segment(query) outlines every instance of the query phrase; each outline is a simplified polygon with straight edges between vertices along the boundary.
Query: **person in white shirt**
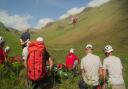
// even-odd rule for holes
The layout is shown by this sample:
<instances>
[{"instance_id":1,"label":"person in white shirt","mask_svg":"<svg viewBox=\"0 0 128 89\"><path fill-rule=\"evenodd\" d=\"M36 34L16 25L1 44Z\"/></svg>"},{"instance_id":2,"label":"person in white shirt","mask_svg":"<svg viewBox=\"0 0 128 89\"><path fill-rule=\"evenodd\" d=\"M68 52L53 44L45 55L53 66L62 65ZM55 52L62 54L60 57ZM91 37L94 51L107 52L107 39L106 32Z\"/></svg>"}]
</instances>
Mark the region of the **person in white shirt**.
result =
<instances>
[{"instance_id":1,"label":"person in white shirt","mask_svg":"<svg viewBox=\"0 0 128 89\"><path fill-rule=\"evenodd\" d=\"M112 89L125 89L125 86L123 78L122 70L123 68L121 63L120 58L119 58L115 56L113 56L112 52L114 51L111 45L106 45L108 46L105 46L104 50L106 57L104 60L103 64L103 68L104 70L103 69L104 80L108 75L109 81L109 82L112 86Z\"/></svg>"},{"instance_id":2,"label":"person in white shirt","mask_svg":"<svg viewBox=\"0 0 128 89\"><path fill-rule=\"evenodd\" d=\"M26 61L27 63L28 53L28 46L27 46L23 48L22 55L22 59L25 67L27 68Z\"/></svg>"},{"instance_id":3,"label":"person in white shirt","mask_svg":"<svg viewBox=\"0 0 128 89\"><path fill-rule=\"evenodd\" d=\"M79 88L82 89L88 89L89 87L93 87L93 89L97 89L97 88L99 84L99 76L103 75L102 74L102 65L99 57L91 53L93 53L93 48L91 44L87 44L89 45L86 45L85 51L87 55L86 56L82 58L81 63L81 73L82 79L79 83Z\"/></svg>"}]
</instances>

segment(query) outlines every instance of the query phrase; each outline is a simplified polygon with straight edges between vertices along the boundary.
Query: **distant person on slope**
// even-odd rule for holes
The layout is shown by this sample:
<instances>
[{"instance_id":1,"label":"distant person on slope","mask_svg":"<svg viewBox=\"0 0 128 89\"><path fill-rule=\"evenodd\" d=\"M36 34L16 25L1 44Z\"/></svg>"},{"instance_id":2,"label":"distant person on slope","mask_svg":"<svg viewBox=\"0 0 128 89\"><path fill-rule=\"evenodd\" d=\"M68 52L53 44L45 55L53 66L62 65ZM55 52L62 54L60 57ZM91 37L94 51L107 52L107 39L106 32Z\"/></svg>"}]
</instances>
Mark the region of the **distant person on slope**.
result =
<instances>
[{"instance_id":1,"label":"distant person on slope","mask_svg":"<svg viewBox=\"0 0 128 89\"><path fill-rule=\"evenodd\" d=\"M70 20L69 24L73 24L71 25L75 26L77 22L77 20L76 16L74 16L72 15L70 19Z\"/></svg>"},{"instance_id":2,"label":"distant person on slope","mask_svg":"<svg viewBox=\"0 0 128 89\"><path fill-rule=\"evenodd\" d=\"M123 78L122 70L123 68L120 58L119 58L115 56L113 56L112 52L114 51L111 45L106 45L108 46L105 46L104 50L106 57L104 60L103 65L103 67L104 71L103 69L104 81L107 75L109 78L109 82L112 86L112 89L126 89L125 86Z\"/></svg>"},{"instance_id":3,"label":"distant person on slope","mask_svg":"<svg viewBox=\"0 0 128 89\"><path fill-rule=\"evenodd\" d=\"M22 48L26 47L28 45L26 45L29 40L30 40L30 36L29 29L27 29L26 32L22 33L21 37L20 38L20 42L22 46Z\"/></svg>"},{"instance_id":4,"label":"distant person on slope","mask_svg":"<svg viewBox=\"0 0 128 89\"><path fill-rule=\"evenodd\" d=\"M91 89L96 89L100 86L98 86L99 84L99 76L103 75L102 74L102 66L99 56L94 55L93 52L93 48L91 44L87 44L85 49L86 55L86 56L82 58L81 63L81 73L82 79L79 83L79 88L82 89L90 89L90 87L93 87Z\"/></svg>"},{"instance_id":5,"label":"distant person on slope","mask_svg":"<svg viewBox=\"0 0 128 89\"><path fill-rule=\"evenodd\" d=\"M4 50L5 42L4 38L1 36L0 37L0 64L3 64L5 60L5 54Z\"/></svg>"},{"instance_id":6,"label":"distant person on slope","mask_svg":"<svg viewBox=\"0 0 128 89\"><path fill-rule=\"evenodd\" d=\"M69 52L66 56L66 68L69 70L75 69L77 66L79 62L79 61L78 57L74 54L74 49L72 47Z\"/></svg>"}]
</instances>

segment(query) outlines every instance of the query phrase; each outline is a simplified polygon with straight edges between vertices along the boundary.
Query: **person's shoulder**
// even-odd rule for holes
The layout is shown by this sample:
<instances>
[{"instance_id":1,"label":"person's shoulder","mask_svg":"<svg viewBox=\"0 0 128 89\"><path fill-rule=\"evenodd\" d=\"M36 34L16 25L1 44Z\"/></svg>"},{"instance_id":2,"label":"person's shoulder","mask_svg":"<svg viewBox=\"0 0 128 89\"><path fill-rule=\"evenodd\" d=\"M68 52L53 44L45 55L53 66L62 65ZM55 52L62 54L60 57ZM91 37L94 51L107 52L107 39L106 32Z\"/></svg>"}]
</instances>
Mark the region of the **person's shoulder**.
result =
<instances>
[{"instance_id":1,"label":"person's shoulder","mask_svg":"<svg viewBox=\"0 0 128 89\"><path fill-rule=\"evenodd\" d=\"M109 57L105 57L103 61L106 62L109 60Z\"/></svg>"},{"instance_id":2,"label":"person's shoulder","mask_svg":"<svg viewBox=\"0 0 128 89\"><path fill-rule=\"evenodd\" d=\"M96 58L100 58L100 57L94 54L91 55Z\"/></svg>"},{"instance_id":3,"label":"person's shoulder","mask_svg":"<svg viewBox=\"0 0 128 89\"><path fill-rule=\"evenodd\" d=\"M104 61L109 61L116 60L120 60L120 58L116 56L111 56L104 58Z\"/></svg>"},{"instance_id":4,"label":"person's shoulder","mask_svg":"<svg viewBox=\"0 0 128 89\"><path fill-rule=\"evenodd\" d=\"M76 54L73 53L72 55L75 57L76 57Z\"/></svg>"},{"instance_id":5,"label":"person's shoulder","mask_svg":"<svg viewBox=\"0 0 128 89\"><path fill-rule=\"evenodd\" d=\"M121 59L117 56L112 56L118 59Z\"/></svg>"},{"instance_id":6,"label":"person's shoulder","mask_svg":"<svg viewBox=\"0 0 128 89\"><path fill-rule=\"evenodd\" d=\"M82 61L86 60L87 56L85 56L80 60Z\"/></svg>"},{"instance_id":7,"label":"person's shoulder","mask_svg":"<svg viewBox=\"0 0 128 89\"><path fill-rule=\"evenodd\" d=\"M120 58L116 56L112 56L113 58L120 61Z\"/></svg>"}]
</instances>

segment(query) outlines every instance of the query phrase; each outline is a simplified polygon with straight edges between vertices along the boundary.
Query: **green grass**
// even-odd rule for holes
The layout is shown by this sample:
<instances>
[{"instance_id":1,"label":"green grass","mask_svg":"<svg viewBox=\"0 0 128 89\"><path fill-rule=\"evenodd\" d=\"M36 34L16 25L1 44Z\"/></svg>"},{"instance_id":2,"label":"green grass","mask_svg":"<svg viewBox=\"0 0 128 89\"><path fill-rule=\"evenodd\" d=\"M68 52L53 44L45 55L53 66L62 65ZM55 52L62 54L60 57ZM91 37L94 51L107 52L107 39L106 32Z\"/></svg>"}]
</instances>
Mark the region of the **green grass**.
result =
<instances>
[{"instance_id":1,"label":"green grass","mask_svg":"<svg viewBox=\"0 0 128 89\"><path fill-rule=\"evenodd\" d=\"M9 29L9 31L5 29L7 29L7 28L3 26L0 26L0 36L3 36L6 41L6 45L11 47L11 51L10 56L14 56L22 54L21 53L21 48L19 40L19 35L15 30Z\"/></svg>"},{"instance_id":2,"label":"green grass","mask_svg":"<svg viewBox=\"0 0 128 89\"><path fill-rule=\"evenodd\" d=\"M104 56L102 50L106 44L111 44L113 47L115 51L114 55L120 57L124 68L123 70L125 83L127 88L128 88L128 65L127 67L128 61L128 56L127 52L128 48L128 24L127 26L128 20L128 0L111 0L111 2L107 3L104 5L100 7L94 8L89 8L85 10L85 11L78 15L78 22L74 28L73 26L68 24L68 19L58 21L47 27L37 31L32 35L32 39L34 39L39 36L43 36L44 37L47 48L50 53L56 64L61 63L65 63L65 57L71 47L75 48L75 54L81 59L85 54L84 50L85 44L89 43L93 44L94 48L94 54L99 55L101 59L103 62ZM7 41L7 45L11 46L12 52L11 50L10 56L21 55L21 47L19 43L19 35L16 35L15 31L11 30L10 32L6 31L6 28L0 22L0 35L4 37ZM20 78L19 76L17 81L17 79L9 79L8 77L3 79L1 85L0 84L0 89L25 89L25 83L26 79L25 72L27 72L23 69L20 73ZM63 81L63 83L59 85L59 89L78 89L78 85L79 77L77 77L71 80L67 80Z\"/></svg>"},{"instance_id":3,"label":"green grass","mask_svg":"<svg viewBox=\"0 0 128 89\"><path fill-rule=\"evenodd\" d=\"M20 75L18 78L18 81L17 79L13 80L15 79L8 79L8 77L4 79L4 81L2 83L3 86L0 87L0 89L9 89L13 87L15 89L24 89L25 87L26 78L25 73L26 72L23 68L23 70L21 70ZM61 49L53 47L55 48L50 47L52 48L48 49L48 50L50 53L52 57L53 59L54 57L54 61L56 64L61 63L65 63L65 57L68 51L68 48L63 48ZM127 59L128 61L128 57L127 53L123 53L119 51L118 51L113 54L121 58L122 63L124 68L123 72L124 74L124 78L126 86L127 88L128 86L128 76L127 78L128 73L128 69L127 64L128 64ZM59 89L78 89L78 83L80 79L79 76L72 79L68 80L62 80L62 84L59 85ZM80 50L76 49L75 52L75 53L79 58L80 59L85 56L85 54L84 50ZM102 61L104 58L104 53L101 51L94 50L94 54L98 55L98 57L99 55ZM18 83L16 85L12 85L16 82ZM7 84L8 82L8 86Z\"/></svg>"},{"instance_id":4,"label":"green grass","mask_svg":"<svg viewBox=\"0 0 128 89\"><path fill-rule=\"evenodd\" d=\"M38 31L35 32L37 33L33 36L35 37L42 36L45 38L45 42L50 53L55 60L55 63L60 63L65 62L65 56L70 48L72 47L76 49L77 50L76 53L80 59L85 55L83 50L85 46L85 44L90 43L94 45L95 51L94 53L100 56L102 61L104 59L104 55L102 52L103 49L106 44L111 44L113 47L115 51L115 53L114 54L120 57L124 68L123 72L126 86L128 87L128 79L127 75L128 75L127 71L128 71L127 63L128 53L127 55L128 46L127 48L128 42L128 24L127 26L128 20L128 1L126 0L111 0L110 2L100 7L94 8L89 8L85 10L85 11L78 15L77 14L78 20L78 22L76 26L74 28L73 26L68 24L68 19L63 20L55 22L50 26L46 28L44 28ZM65 86L66 85L70 84L70 81L66 81L65 84L61 86L62 88L65 87L65 89L69 89ZM78 80L76 80L76 82L77 84Z\"/></svg>"},{"instance_id":5,"label":"green grass","mask_svg":"<svg viewBox=\"0 0 128 89\"><path fill-rule=\"evenodd\" d=\"M55 48L50 48L49 51L51 55L55 60L54 59L55 63L65 63L65 57L68 52L69 49L65 48L61 49L58 49L54 47ZM128 66L127 68L128 61L127 63L128 58L128 54L124 52L120 51L115 51L114 54L115 55L121 58L122 63L124 68L123 71L125 83L125 84L128 89L128 76L127 78L128 72ZM78 88L78 84L79 78L76 78L76 80L71 80L76 82L72 83L69 82L72 82L68 80L63 82L65 83L61 85L60 89L78 89L77 86ZM81 50L78 49L77 48L75 53L79 58L80 59L85 56L85 54L84 50L80 49ZM94 54L95 54L99 56L100 56L101 60L102 62L105 57L103 52L101 51L103 50L97 51L99 50L94 50ZM67 88L68 87L70 86L71 87L77 87L75 88ZM67 85L68 86L64 86L66 85L67 83ZM73 85L68 85L69 84L71 84ZM64 88L62 87L66 87L66 88Z\"/></svg>"},{"instance_id":6,"label":"green grass","mask_svg":"<svg viewBox=\"0 0 128 89\"><path fill-rule=\"evenodd\" d=\"M127 38L128 32L128 24L127 26L128 20L128 5L127 7L128 1L126 0L121 0L123 1L117 0L110 0L112 1L100 7L94 8L89 8L80 14L78 16L78 22L74 28L73 26L68 24L68 19L63 20L55 22L50 26L45 28L38 31L35 32L37 33L33 36L35 37L42 36L46 39L45 42L46 44L50 46L55 45L80 45L86 42L87 43L91 43L95 45L99 48L103 47L106 44L110 44L114 46L116 48L118 48L122 50L128 50L128 46L127 48L128 42L128 36ZM122 45L124 46L121 46Z\"/></svg>"}]
</instances>

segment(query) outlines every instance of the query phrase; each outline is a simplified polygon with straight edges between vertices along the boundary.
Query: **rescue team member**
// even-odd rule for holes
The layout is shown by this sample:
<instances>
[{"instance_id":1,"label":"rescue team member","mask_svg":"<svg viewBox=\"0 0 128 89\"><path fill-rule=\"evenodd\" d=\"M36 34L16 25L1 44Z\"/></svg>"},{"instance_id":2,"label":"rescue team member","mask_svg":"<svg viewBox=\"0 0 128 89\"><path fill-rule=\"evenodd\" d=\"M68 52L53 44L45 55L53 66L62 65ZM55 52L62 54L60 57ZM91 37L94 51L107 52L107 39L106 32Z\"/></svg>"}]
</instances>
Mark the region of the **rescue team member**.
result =
<instances>
[{"instance_id":1,"label":"rescue team member","mask_svg":"<svg viewBox=\"0 0 128 89\"><path fill-rule=\"evenodd\" d=\"M81 73L82 79L79 83L79 88L82 89L87 89L91 86L94 88L92 89L97 89L97 88L99 84L99 74L101 77L102 73L102 65L99 57L93 54L93 48L91 44L87 44L85 49L86 55L86 56L82 58L81 63Z\"/></svg>"},{"instance_id":2,"label":"rescue team member","mask_svg":"<svg viewBox=\"0 0 128 89\"><path fill-rule=\"evenodd\" d=\"M79 62L79 61L78 57L74 54L74 49L72 47L69 52L66 56L66 68L70 70L75 69L77 66Z\"/></svg>"},{"instance_id":3,"label":"rescue team member","mask_svg":"<svg viewBox=\"0 0 128 89\"><path fill-rule=\"evenodd\" d=\"M4 50L5 54L5 60L9 59L8 58L8 54L10 53L11 49L9 46L6 46Z\"/></svg>"},{"instance_id":4,"label":"rescue team member","mask_svg":"<svg viewBox=\"0 0 128 89\"><path fill-rule=\"evenodd\" d=\"M46 64L47 62L50 66L50 70L51 70L53 66L53 62L50 55L46 49L44 43L44 39L41 37L39 37L35 40L37 41L31 41L28 45L28 49L27 47L25 52L24 50L25 53L23 54L25 54L23 58L24 58L25 61L26 59L27 71L27 75L28 79L32 82L32 84L34 87L34 89L49 89L50 86L47 86L47 84L49 85L50 83L51 85L50 80L46 71Z\"/></svg>"},{"instance_id":5,"label":"rescue team member","mask_svg":"<svg viewBox=\"0 0 128 89\"><path fill-rule=\"evenodd\" d=\"M5 44L5 41L3 37L1 35L0 38L0 64L3 64L5 60L6 57L5 56L4 48Z\"/></svg>"},{"instance_id":6,"label":"rescue team member","mask_svg":"<svg viewBox=\"0 0 128 89\"><path fill-rule=\"evenodd\" d=\"M103 70L104 79L105 79L107 75L109 77L109 81L112 86L112 89L126 89L125 86L123 78L122 70L123 68L122 64L120 60L121 59L113 55L113 51L114 51L111 45L106 45L108 46L105 46L104 50L106 57L104 60L103 65L104 72Z\"/></svg>"},{"instance_id":7,"label":"rescue team member","mask_svg":"<svg viewBox=\"0 0 128 89\"><path fill-rule=\"evenodd\" d=\"M29 29L27 29L26 32L22 33L21 38L20 36L20 41L22 48L23 48L27 46L27 42L30 41L30 36Z\"/></svg>"},{"instance_id":8,"label":"rescue team member","mask_svg":"<svg viewBox=\"0 0 128 89\"><path fill-rule=\"evenodd\" d=\"M27 48L27 43L31 42L30 41L30 36L29 29L28 29L23 33L21 34L20 41L22 48L22 58L25 68L26 66L26 59L28 58L26 58L28 54L27 50L28 46Z\"/></svg>"},{"instance_id":9,"label":"rescue team member","mask_svg":"<svg viewBox=\"0 0 128 89\"><path fill-rule=\"evenodd\" d=\"M28 49L29 43L31 43L29 40L26 46L26 47L23 48L22 55L22 59L25 67L27 68L27 64L26 64L28 56Z\"/></svg>"}]
</instances>

